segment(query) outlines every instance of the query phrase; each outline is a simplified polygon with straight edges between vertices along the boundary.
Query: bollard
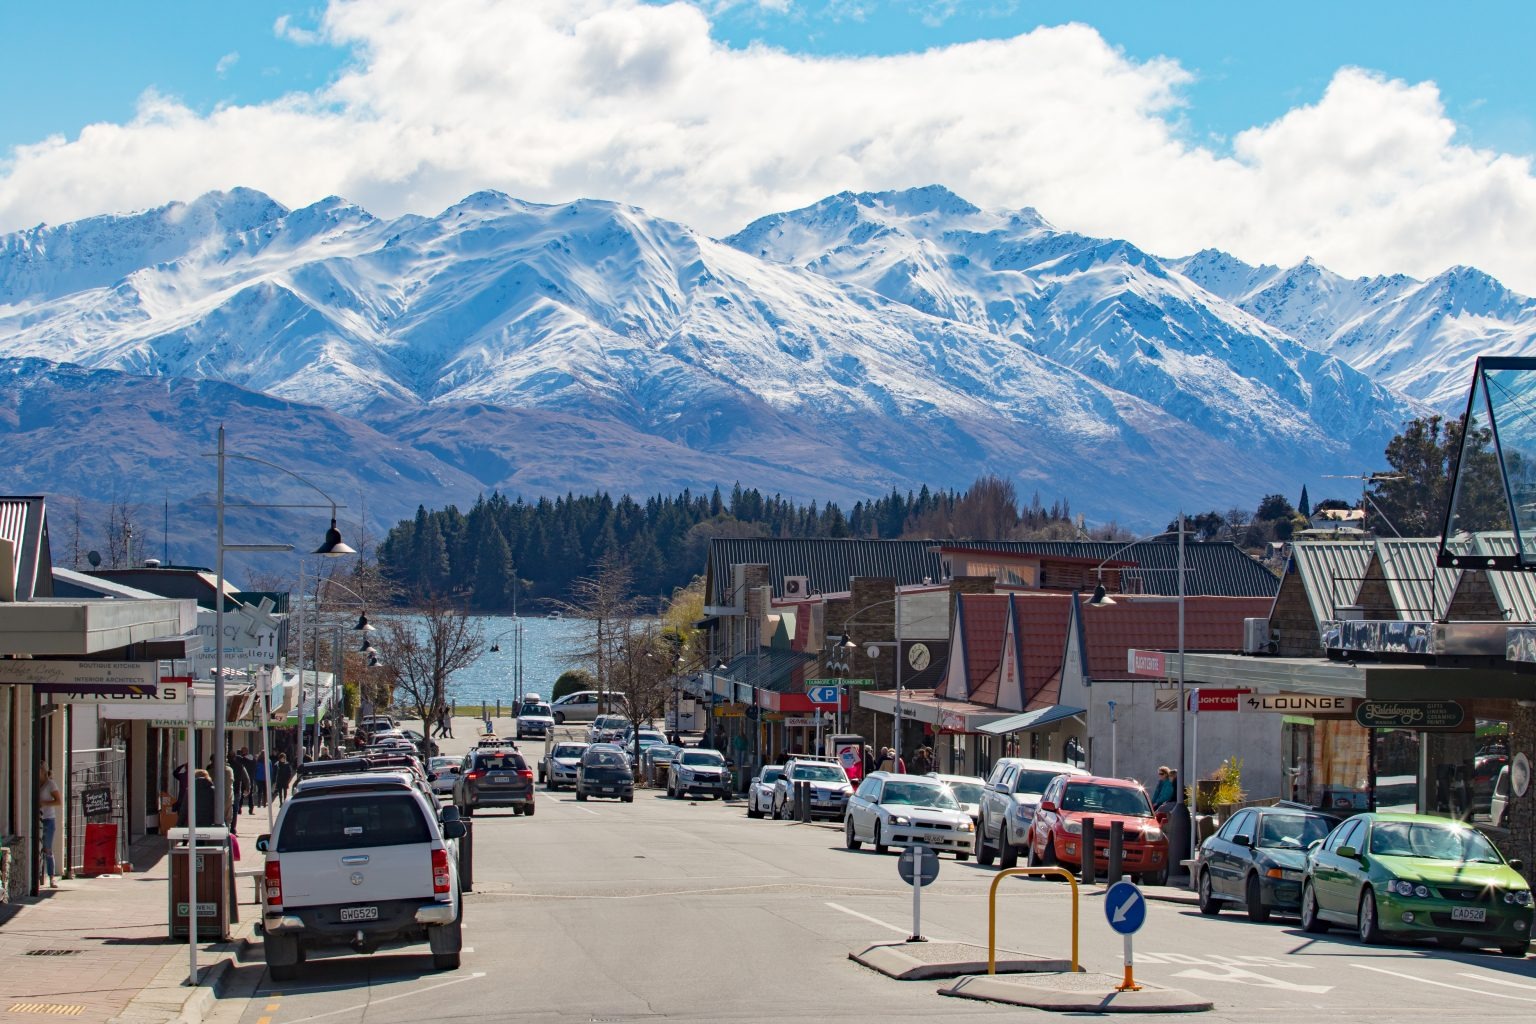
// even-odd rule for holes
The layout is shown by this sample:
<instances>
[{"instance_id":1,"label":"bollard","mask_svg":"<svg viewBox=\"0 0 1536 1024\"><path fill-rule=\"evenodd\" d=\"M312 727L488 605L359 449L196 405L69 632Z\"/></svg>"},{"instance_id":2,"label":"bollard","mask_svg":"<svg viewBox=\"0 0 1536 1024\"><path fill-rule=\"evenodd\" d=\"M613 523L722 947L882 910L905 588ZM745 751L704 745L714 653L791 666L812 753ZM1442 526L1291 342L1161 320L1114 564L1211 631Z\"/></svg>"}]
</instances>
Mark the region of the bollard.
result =
<instances>
[{"instance_id":1,"label":"bollard","mask_svg":"<svg viewBox=\"0 0 1536 1024\"><path fill-rule=\"evenodd\" d=\"M1121 878L1123 861L1123 822L1115 821L1110 824L1109 833L1108 867L1106 879L1112 882Z\"/></svg>"},{"instance_id":2,"label":"bollard","mask_svg":"<svg viewBox=\"0 0 1536 1024\"><path fill-rule=\"evenodd\" d=\"M461 891L467 892L473 890L473 843L474 821L461 818L466 829L465 834L459 841L459 853L458 857Z\"/></svg>"},{"instance_id":3,"label":"bollard","mask_svg":"<svg viewBox=\"0 0 1536 1024\"><path fill-rule=\"evenodd\" d=\"M501 702L499 697L496 702L496 717L498 718L502 717L502 711Z\"/></svg>"},{"instance_id":4,"label":"bollard","mask_svg":"<svg viewBox=\"0 0 1536 1024\"><path fill-rule=\"evenodd\" d=\"M799 822L810 822L810 793L811 787L809 782L802 781L796 783L796 817Z\"/></svg>"},{"instance_id":5,"label":"bollard","mask_svg":"<svg viewBox=\"0 0 1536 1024\"><path fill-rule=\"evenodd\" d=\"M1083 854L1081 860L1081 876L1084 886L1096 884L1096 836L1095 819L1087 817L1082 820L1082 832Z\"/></svg>"}]
</instances>

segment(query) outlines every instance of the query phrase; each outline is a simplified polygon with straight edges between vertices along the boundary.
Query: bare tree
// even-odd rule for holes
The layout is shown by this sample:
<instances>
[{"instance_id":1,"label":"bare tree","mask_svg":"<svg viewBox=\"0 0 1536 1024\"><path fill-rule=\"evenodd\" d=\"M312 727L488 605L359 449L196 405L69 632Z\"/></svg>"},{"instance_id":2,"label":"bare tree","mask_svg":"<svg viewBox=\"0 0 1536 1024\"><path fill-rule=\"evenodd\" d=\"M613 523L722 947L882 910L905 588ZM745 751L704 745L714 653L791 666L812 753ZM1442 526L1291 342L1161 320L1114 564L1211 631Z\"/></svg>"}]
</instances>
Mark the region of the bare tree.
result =
<instances>
[{"instance_id":1,"label":"bare tree","mask_svg":"<svg viewBox=\"0 0 1536 1024\"><path fill-rule=\"evenodd\" d=\"M430 723L435 711L444 705L453 674L471 664L481 656L485 646L479 620L469 615L464 605L439 595L429 594L419 599L406 614L391 616L384 620L375 642L380 650L380 659L393 671L396 691L425 723Z\"/></svg>"},{"instance_id":2,"label":"bare tree","mask_svg":"<svg viewBox=\"0 0 1536 1024\"><path fill-rule=\"evenodd\" d=\"M143 536L136 523L138 507L122 499L115 498L109 503L106 536L106 561L109 568L132 567L133 547L136 539L143 541Z\"/></svg>"},{"instance_id":3,"label":"bare tree","mask_svg":"<svg viewBox=\"0 0 1536 1024\"><path fill-rule=\"evenodd\" d=\"M592 672L601 693L613 689L613 667L619 656L620 647L627 642L638 614L638 603L633 596L633 570L621 557L611 553L603 556L588 575L577 579L572 583L570 600L555 603L564 616L584 620L589 626L582 647L570 654L568 661Z\"/></svg>"}]
</instances>

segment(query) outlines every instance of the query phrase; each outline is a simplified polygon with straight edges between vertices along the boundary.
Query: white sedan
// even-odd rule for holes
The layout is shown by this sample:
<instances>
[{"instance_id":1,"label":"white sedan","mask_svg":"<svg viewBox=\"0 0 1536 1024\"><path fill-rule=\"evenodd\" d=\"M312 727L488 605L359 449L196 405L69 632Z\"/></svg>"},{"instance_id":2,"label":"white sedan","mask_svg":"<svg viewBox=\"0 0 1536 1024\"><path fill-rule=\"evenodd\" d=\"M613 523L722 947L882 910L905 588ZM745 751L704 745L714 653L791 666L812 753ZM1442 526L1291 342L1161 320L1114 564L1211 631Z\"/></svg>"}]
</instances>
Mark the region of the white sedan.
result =
<instances>
[{"instance_id":1,"label":"white sedan","mask_svg":"<svg viewBox=\"0 0 1536 1024\"><path fill-rule=\"evenodd\" d=\"M438 756L430 759L427 769L428 778L434 793L452 795L461 769L461 758Z\"/></svg>"},{"instance_id":2,"label":"white sedan","mask_svg":"<svg viewBox=\"0 0 1536 1024\"><path fill-rule=\"evenodd\" d=\"M752 778L748 792L746 813L749 818L762 818L773 813L774 784L783 776L783 765L765 765L759 774Z\"/></svg>"},{"instance_id":3,"label":"white sedan","mask_svg":"<svg viewBox=\"0 0 1536 1024\"><path fill-rule=\"evenodd\" d=\"M975 848L975 825L969 814L961 808L949 786L932 777L876 772L866 778L849 801L845 819L845 845L852 850L859 849L866 840L872 843L876 853L885 853L890 846L926 845L938 852L952 852L960 862L969 859Z\"/></svg>"}]
</instances>

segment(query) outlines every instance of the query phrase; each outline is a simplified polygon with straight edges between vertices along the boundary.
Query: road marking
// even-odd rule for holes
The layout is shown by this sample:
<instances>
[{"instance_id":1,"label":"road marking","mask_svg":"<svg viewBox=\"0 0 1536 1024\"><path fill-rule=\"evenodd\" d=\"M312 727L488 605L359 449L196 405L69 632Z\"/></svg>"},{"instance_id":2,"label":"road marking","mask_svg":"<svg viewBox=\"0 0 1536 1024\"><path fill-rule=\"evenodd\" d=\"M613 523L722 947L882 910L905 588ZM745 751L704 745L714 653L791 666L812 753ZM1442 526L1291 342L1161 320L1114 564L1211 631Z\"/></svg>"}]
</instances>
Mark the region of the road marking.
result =
<instances>
[{"instance_id":1,"label":"road marking","mask_svg":"<svg viewBox=\"0 0 1536 1024\"><path fill-rule=\"evenodd\" d=\"M901 894L899 890L870 889L850 890L846 886L801 884L791 881L774 883L638 893L605 895L510 892L480 889L478 895L485 897L562 900L631 900L690 895L700 895L747 892L777 889L809 890L813 889L832 890L844 895L892 896Z\"/></svg>"},{"instance_id":2,"label":"road marking","mask_svg":"<svg viewBox=\"0 0 1536 1024\"><path fill-rule=\"evenodd\" d=\"M1433 986L1446 988L1465 993L1476 994L1530 1003L1536 1002L1536 999L1477 989L1465 986L1436 981L1392 970L1357 963L1350 965L1357 968L1393 976Z\"/></svg>"},{"instance_id":3,"label":"road marking","mask_svg":"<svg viewBox=\"0 0 1536 1024\"><path fill-rule=\"evenodd\" d=\"M1315 994L1324 994L1332 990L1332 985L1305 985L1269 977L1240 967L1216 965L1214 969L1194 968L1174 973L1174 977L1211 981L1226 981L1244 985Z\"/></svg>"},{"instance_id":4,"label":"road marking","mask_svg":"<svg viewBox=\"0 0 1536 1024\"><path fill-rule=\"evenodd\" d=\"M910 929L893 925L884 921L859 912L833 902L828 901L824 904L829 907L895 932L905 935L911 935Z\"/></svg>"},{"instance_id":5,"label":"road marking","mask_svg":"<svg viewBox=\"0 0 1536 1024\"><path fill-rule=\"evenodd\" d=\"M1519 983L1500 978L1490 977L1469 972L1459 972L1461 976L1488 983L1526 990L1536 991L1536 986Z\"/></svg>"},{"instance_id":6,"label":"road marking","mask_svg":"<svg viewBox=\"0 0 1536 1024\"><path fill-rule=\"evenodd\" d=\"M422 988L377 999L372 999L367 1002L288 1022L288 1024L301 1024L363 1009L367 1009L372 1006L426 993L438 989L486 977L485 972L477 972L468 976L442 982Z\"/></svg>"}]
</instances>

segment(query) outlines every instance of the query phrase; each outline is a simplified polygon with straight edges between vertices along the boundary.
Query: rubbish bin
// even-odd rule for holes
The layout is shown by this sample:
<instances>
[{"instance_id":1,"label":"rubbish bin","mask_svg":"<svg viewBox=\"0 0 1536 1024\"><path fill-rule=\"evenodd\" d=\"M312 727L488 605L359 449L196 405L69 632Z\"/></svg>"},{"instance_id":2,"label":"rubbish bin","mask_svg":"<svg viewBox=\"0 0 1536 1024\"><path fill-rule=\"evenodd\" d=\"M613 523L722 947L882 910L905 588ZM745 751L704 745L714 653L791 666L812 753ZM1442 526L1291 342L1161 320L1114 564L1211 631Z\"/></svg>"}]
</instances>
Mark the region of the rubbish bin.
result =
<instances>
[{"instance_id":1,"label":"rubbish bin","mask_svg":"<svg viewBox=\"0 0 1536 1024\"><path fill-rule=\"evenodd\" d=\"M196 830L196 851L195 878L198 941L229 941L231 934L231 926L235 921L233 870L228 828L201 827ZM189 935L188 874L191 851L188 828L174 828L169 831L171 868L168 895L169 936L173 939L186 939Z\"/></svg>"}]
</instances>

